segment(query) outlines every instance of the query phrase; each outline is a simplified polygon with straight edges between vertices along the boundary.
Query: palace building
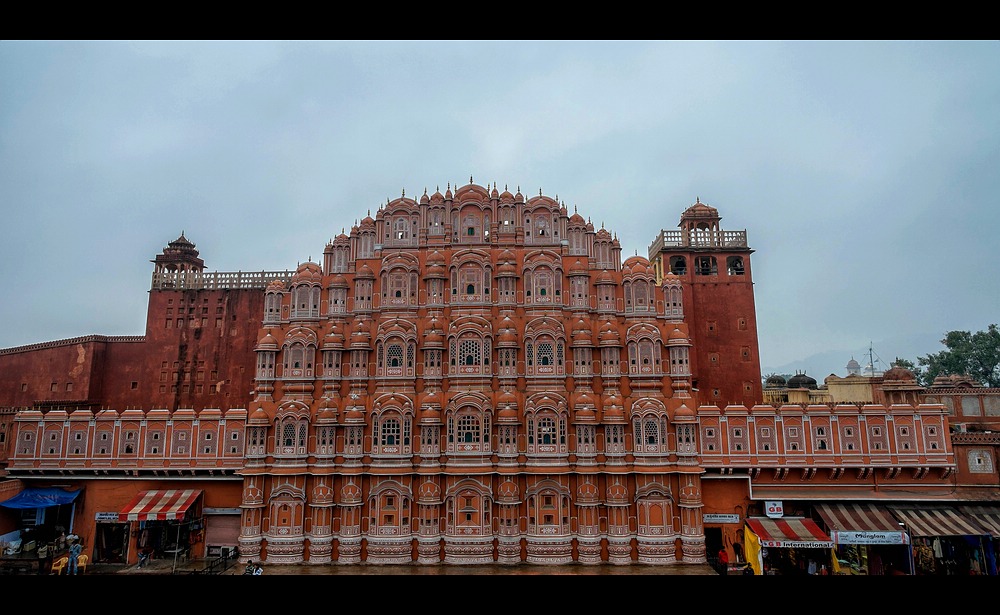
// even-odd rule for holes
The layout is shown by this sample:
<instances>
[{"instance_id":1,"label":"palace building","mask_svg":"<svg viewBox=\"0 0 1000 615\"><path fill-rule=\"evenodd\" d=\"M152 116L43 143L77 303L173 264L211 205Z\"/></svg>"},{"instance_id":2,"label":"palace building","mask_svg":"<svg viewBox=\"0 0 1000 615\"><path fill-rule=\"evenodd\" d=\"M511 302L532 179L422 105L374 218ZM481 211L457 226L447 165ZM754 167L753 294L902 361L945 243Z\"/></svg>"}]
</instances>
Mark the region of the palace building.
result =
<instances>
[{"instance_id":1,"label":"palace building","mask_svg":"<svg viewBox=\"0 0 1000 615\"><path fill-rule=\"evenodd\" d=\"M498 563L667 564L704 563L722 546L742 555L745 526L762 532L766 503L784 499L787 511L820 533L815 547L828 553L833 544L811 517L813 500L908 500L911 492L936 501L955 478L946 407L914 402L764 405L748 233L723 230L718 210L699 201L681 211L678 230L658 232L646 256L624 258L616 235L544 194L530 197L471 182L463 187L392 200L325 245L321 262L304 261L293 270L227 273L211 272L184 233L155 257L145 336L107 337L97 335L0 350L0 443L6 462L8 492L61 487L71 492L74 530L93 548L94 561L135 563L141 550L199 556L237 549L241 559L280 564ZM0 515L0 534L12 530L10 516ZM44 507L29 522L46 527Z\"/></svg>"}]
</instances>

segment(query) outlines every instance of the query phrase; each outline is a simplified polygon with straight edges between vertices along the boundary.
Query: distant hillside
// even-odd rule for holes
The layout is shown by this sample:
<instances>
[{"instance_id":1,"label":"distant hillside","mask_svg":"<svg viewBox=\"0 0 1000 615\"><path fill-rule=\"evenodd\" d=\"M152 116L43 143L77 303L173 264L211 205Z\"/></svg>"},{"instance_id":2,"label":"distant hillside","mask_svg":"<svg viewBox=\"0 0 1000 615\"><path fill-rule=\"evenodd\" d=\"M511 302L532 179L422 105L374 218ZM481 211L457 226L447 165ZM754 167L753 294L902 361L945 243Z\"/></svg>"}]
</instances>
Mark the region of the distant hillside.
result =
<instances>
[{"instance_id":1,"label":"distant hillside","mask_svg":"<svg viewBox=\"0 0 1000 615\"><path fill-rule=\"evenodd\" d=\"M852 357L865 369L869 363L869 346L859 348L830 350L811 355L800 360L776 366L762 366L762 376L773 373L784 374L793 374L804 372L822 385L824 378L832 374L842 377L847 375L846 365ZM918 357L938 352L946 348L940 343L944 336L944 332L935 334L927 333L872 341L876 371L883 371L888 369L897 357L910 360L916 363Z\"/></svg>"}]
</instances>

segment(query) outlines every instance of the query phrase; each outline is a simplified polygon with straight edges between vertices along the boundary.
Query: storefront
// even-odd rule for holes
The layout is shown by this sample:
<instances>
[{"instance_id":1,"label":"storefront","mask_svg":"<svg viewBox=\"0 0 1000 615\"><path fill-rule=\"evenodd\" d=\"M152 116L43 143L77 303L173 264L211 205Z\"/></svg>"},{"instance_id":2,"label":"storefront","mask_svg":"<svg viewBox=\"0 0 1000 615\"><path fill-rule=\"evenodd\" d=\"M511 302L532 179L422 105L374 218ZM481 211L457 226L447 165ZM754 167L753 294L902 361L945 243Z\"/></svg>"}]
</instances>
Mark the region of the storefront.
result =
<instances>
[{"instance_id":1,"label":"storefront","mask_svg":"<svg viewBox=\"0 0 1000 615\"><path fill-rule=\"evenodd\" d=\"M959 511L973 519L988 532L989 537L984 539L984 552L986 560L985 574L997 576L1000 572L997 560L1000 555L1000 507L992 506L977 506L960 506Z\"/></svg>"},{"instance_id":2,"label":"storefront","mask_svg":"<svg viewBox=\"0 0 1000 615\"><path fill-rule=\"evenodd\" d=\"M903 525L883 506L870 503L837 503L820 503L813 508L835 545L837 561L834 567L837 574L886 575L894 572L913 573L910 558L910 538Z\"/></svg>"},{"instance_id":3,"label":"storefront","mask_svg":"<svg viewBox=\"0 0 1000 615\"><path fill-rule=\"evenodd\" d=\"M118 512L103 511L95 513L95 535L93 549L94 563L124 564L127 551L129 534L128 530L129 524L119 521Z\"/></svg>"},{"instance_id":4,"label":"storefront","mask_svg":"<svg viewBox=\"0 0 1000 615\"><path fill-rule=\"evenodd\" d=\"M25 488L14 496L0 503L0 506L16 511L19 515L18 529L23 543L34 541L39 545L53 543L74 531L75 502L82 492L82 488L66 489L59 487L46 487L42 488Z\"/></svg>"},{"instance_id":5,"label":"storefront","mask_svg":"<svg viewBox=\"0 0 1000 615\"><path fill-rule=\"evenodd\" d=\"M15 529L0 536L0 574L13 573L47 574L55 558L65 553L67 536L73 533L75 516L75 501L82 492L82 488L68 489L57 487L26 488L7 500L0 502L0 506L10 510L17 516Z\"/></svg>"},{"instance_id":6,"label":"storefront","mask_svg":"<svg viewBox=\"0 0 1000 615\"><path fill-rule=\"evenodd\" d=\"M213 508L205 507L203 510L205 522L204 540L206 557L216 557L224 555L232 557L238 553L239 538L241 526L241 510L237 508Z\"/></svg>"},{"instance_id":7,"label":"storefront","mask_svg":"<svg viewBox=\"0 0 1000 615\"><path fill-rule=\"evenodd\" d=\"M124 508L118 514L119 522L130 522L130 536L127 563L137 563L140 553L156 559L171 558L175 561L190 556L191 546L202 540L203 520L200 509L202 490L154 490L141 492Z\"/></svg>"},{"instance_id":8,"label":"storefront","mask_svg":"<svg viewBox=\"0 0 1000 615\"><path fill-rule=\"evenodd\" d=\"M973 518L950 506L936 505L910 505L906 506L891 506L890 511L904 524L912 539L913 569L917 575L968 575L989 574L990 564L987 557L987 548L992 552L991 537L988 531Z\"/></svg>"},{"instance_id":9,"label":"storefront","mask_svg":"<svg viewBox=\"0 0 1000 615\"><path fill-rule=\"evenodd\" d=\"M746 554L756 574L777 575L791 575L832 574L834 563L832 558L834 542L815 522L808 518L796 517L751 517L746 519L747 545Z\"/></svg>"}]
</instances>

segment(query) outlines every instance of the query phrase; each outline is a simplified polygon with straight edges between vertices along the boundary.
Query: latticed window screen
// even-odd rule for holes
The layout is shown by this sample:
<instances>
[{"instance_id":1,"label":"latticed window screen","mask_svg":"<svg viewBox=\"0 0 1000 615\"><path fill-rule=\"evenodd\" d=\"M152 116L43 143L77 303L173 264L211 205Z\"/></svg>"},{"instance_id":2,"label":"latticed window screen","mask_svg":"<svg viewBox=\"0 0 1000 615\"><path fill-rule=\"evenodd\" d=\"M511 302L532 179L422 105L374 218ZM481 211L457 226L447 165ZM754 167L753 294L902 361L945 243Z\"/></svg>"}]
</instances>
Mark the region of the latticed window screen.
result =
<instances>
[{"instance_id":1,"label":"latticed window screen","mask_svg":"<svg viewBox=\"0 0 1000 615\"><path fill-rule=\"evenodd\" d=\"M401 345L397 344L388 345L387 352L387 367L398 367L402 366L403 356L403 350Z\"/></svg>"},{"instance_id":2,"label":"latticed window screen","mask_svg":"<svg viewBox=\"0 0 1000 615\"><path fill-rule=\"evenodd\" d=\"M400 423L398 419L394 418L390 418L383 421L381 433L381 445L386 446L398 445L400 441Z\"/></svg>"},{"instance_id":3,"label":"latticed window screen","mask_svg":"<svg viewBox=\"0 0 1000 615\"><path fill-rule=\"evenodd\" d=\"M552 342L538 342L537 359L537 363L541 366L552 365L554 362L554 356Z\"/></svg>"},{"instance_id":4,"label":"latticed window screen","mask_svg":"<svg viewBox=\"0 0 1000 615\"><path fill-rule=\"evenodd\" d=\"M462 365L481 365L481 344L479 340L461 340L459 348L459 356Z\"/></svg>"},{"instance_id":5,"label":"latticed window screen","mask_svg":"<svg viewBox=\"0 0 1000 615\"><path fill-rule=\"evenodd\" d=\"M457 426L457 437L459 443L476 443L480 442L480 426L479 419L473 415L465 414L458 417Z\"/></svg>"}]
</instances>

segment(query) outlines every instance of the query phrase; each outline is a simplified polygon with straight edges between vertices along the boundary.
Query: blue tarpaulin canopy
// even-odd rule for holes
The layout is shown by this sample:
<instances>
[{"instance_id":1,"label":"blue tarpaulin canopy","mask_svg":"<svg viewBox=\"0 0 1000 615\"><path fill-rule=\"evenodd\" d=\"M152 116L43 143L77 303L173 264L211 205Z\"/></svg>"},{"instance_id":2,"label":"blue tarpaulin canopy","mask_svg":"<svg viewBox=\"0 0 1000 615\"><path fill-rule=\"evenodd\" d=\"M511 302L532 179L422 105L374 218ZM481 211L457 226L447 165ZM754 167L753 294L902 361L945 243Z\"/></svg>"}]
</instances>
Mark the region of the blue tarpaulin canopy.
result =
<instances>
[{"instance_id":1,"label":"blue tarpaulin canopy","mask_svg":"<svg viewBox=\"0 0 1000 615\"><path fill-rule=\"evenodd\" d=\"M4 501L0 502L0 506L19 509L34 508L45 508L58 505L72 503L83 489L70 491L60 488L26 488L15 496Z\"/></svg>"}]
</instances>

